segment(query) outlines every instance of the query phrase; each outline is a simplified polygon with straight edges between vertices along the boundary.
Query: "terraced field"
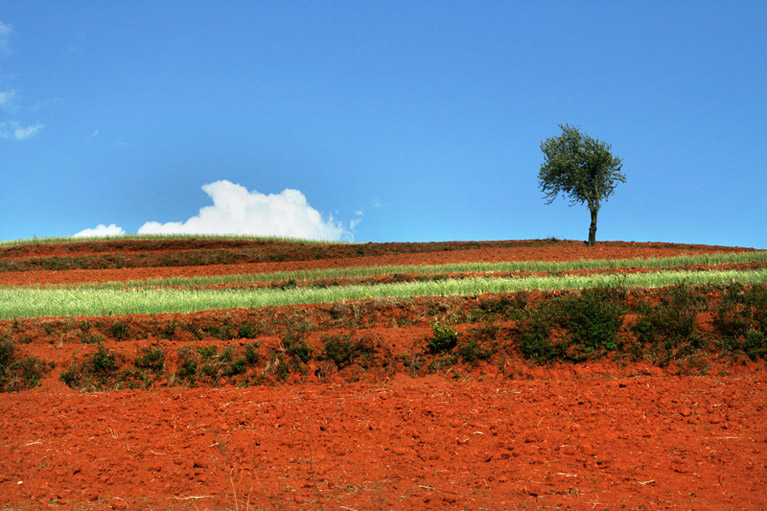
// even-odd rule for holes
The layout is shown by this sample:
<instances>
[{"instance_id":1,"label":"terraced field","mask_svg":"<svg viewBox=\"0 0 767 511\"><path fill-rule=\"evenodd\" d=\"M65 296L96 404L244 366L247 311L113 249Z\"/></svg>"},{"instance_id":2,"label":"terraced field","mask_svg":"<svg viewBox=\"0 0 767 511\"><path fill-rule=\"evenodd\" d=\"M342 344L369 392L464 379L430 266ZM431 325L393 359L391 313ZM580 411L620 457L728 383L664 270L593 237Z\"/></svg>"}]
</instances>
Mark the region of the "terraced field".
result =
<instances>
[{"instance_id":1,"label":"terraced field","mask_svg":"<svg viewBox=\"0 0 767 511\"><path fill-rule=\"evenodd\" d=\"M551 240L393 244L326 244L286 240L179 237L91 241L41 240L0 244L0 388L1 441L0 504L9 509L417 509L591 509L598 508L759 509L767 490L767 429L764 424L767 345L767 252L743 248L611 242L589 248L578 242Z\"/></svg>"}]
</instances>

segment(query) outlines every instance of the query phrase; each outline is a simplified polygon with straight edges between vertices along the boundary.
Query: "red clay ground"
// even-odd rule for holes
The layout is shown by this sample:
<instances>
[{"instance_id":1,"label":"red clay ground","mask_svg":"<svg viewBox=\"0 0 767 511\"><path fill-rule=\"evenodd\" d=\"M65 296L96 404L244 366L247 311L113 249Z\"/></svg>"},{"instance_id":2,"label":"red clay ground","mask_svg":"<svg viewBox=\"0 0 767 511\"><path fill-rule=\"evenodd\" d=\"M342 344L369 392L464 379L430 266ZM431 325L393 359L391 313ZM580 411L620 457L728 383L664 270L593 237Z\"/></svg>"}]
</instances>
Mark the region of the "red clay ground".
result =
<instances>
[{"instance_id":1,"label":"red clay ground","mask_svg":"<svg viewBox=\"0 0 767 511\"><path fill-rule=\"evenodd\" d=\"M325 509L677 509L722 510L764 509L767 482L767 386L764 370L728 376L601 378L600 367L580 370L582 376L533 381L497 380L453 382L437 377L411 379L403 376L380 384L303 385L236 389L172 389L83 394L72 391L37 390L0 396L0 460L0 500L7 509L249 509Z\"/></svg>"},{"instance_id":2,"label":"red clay ground","mask_svg":"<svg viewBox=\"0 0 767 511\"><path fill-rule=\"evenodd\" d=\"M231 387L191 389L176 387L89 393L73 391L58 379L65 362L96 350L80 341L81 318L69 320L22 320L14 332L32 337L22 350L58 362L40 388L0 396L0 510L107 510L111 509L204 510L553 509L678 509L719 510L766 509L767 495L767 373L764 364L714 364L705 376L682 376L648 365L624 365L608 362L548 367L522 366L464 372L459 380L434 375L411 378L401 365L354 383L335 380L242 388ZM720 247L660 246L622 243L602 244L593 250L573 241L555 245L449 250L443 252L244 265L1 273L0 284L136 279L152 276L232 273L375 264L433 264L442 262L647 257L728 250ZM417 311L374 310L367 328L402 352L429 334L428 317L401 329L398 321ZM111 339L105 328L105 346L126 351L159 342L170 349L195 341L186 330L173 339ZM151 326L156 318L144 317L134 320ZM8 332L14 322L5 320L0 326ZM54 326L48 339L43 325ZM208 312L180 319L208 317Z\"/></svg>"}]
</instances>

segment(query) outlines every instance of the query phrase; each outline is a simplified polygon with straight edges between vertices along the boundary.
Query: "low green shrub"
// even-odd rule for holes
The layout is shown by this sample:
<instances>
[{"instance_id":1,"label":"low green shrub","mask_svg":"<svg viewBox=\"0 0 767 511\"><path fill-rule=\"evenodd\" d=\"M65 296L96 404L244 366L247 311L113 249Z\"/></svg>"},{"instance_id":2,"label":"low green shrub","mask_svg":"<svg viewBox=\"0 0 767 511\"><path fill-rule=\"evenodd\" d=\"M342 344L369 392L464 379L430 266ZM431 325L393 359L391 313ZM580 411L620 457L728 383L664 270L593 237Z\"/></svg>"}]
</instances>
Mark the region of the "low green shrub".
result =
<instances>
[{"instance_id":1,"label":"low green shrub","mask_svg":"<svg viewBox=\"0 0 767 511\"><path fill-rule=\"evenodd\" d=\"M459 337L458 333L453 327L448 324L437 321L432 324L433 334L427 345L428 351L433 354L442 354L456 347Z\"/></svg>"},{"instance_id":2,"label":"low green shrub","mask_svg":"<svg viewBox=\"0 0 767 511\"><path fill-rule=\"evenodd\" d=\"M661 366L667 365L670 361L689 355L703 347L707 341L695 330L696 315L702 305L702 299L700 293L694 293L690 286L678 285L670 289L667 293L661 294L659 304L655 306L646 304L641 307L633 331L637 337L638 342L649 347L650 357Z\"/></svg>"},{"instance_id":3,"label":"low green shrub","mask_svg":"<svg viewBox=\"0 0 767 511\"><path fill-rule=\"evenodd\" d=\"M158 373L163 371L165 362L165 355L164 350L160 347L153 348L145 346L135 358L135 366L140 369L146 369Z\"/></svg>"},{"instance_id":4,"label":"low green shrub","mask_svg":"<svg viewBox=\"0 0 767 511\"><path fill-rule=\"evenodd\" d=\"M516 319L520 318L523 314L529 300L529 293L525 291L521 291L513 294L504 294L482 298L477 306L470 314L470 318L474 321L491 321L499 318Z\"/></svg>"},{"instance_id":5,"label":"low green shrub","mask_svg":"<svg viewBox=\"0 0 767 511\"><path fill-rule=\"evenodd\" d=\"M333 361L340 370L360 359L364 359L375 353L375 348L372 343L368 338L364 337L357 339L353 339L348 335L336 335L323 338L324 349L319 358Z\"/></svg>"},{"instance_id":6,"label":"low green shrub","mask_svg":"<svg viewBox=\"0 0 767 511\"><path fill-rule=\"evenodd\" d=\"M472 364L477 363L482 360L486 360L490 359L493 353L493 349L484 348L476 339L472 338L459 344L456 351L457 355L465 362Z\"/></svg>"},{"instance_id":7,"label":"low green shrub","mask_svg":"<svg viewBox=\"0 0 767 511\"><path fill-rule=\"evenodd\" d=\"M99 344L104 341L104 337L100 335L96 334L93 334L89 335L84 335L81 339L81 343L86 344Z\"/></svg>"},{"instance_id":8,"label":"low green shrub","mask_svg":"<svg viewBox=\"0 0 767 511\"><path fill-rule=\"evenodd\" d=\"M128 324L122 321L115 321L110 325L109 329L113 337L117 340L122 340L127 338L129 334L129 329Z\"/></svg>"},{"instance_id":9,"label":"low green shrub","mask_svg":"<svg viewBox=\"0 0 767 511\"><path fill-rule=\"evenodd\" d=\"M181 380L185 380L190 386L194 385L197 377L198 367L197 359L199 355L190 346L186 346L179 349L178 368L177 367L176 377Z\"/></svg>"},{"instance_id":10,"label":"low green shrub","mask_svg":"<svg viewBox=\"0 0 767 511\"><path fill-rule=\"evenodd\" d=\"M282 346L286 355L291 358L299 360L304 363L307 363L312 357L312 350L301 336L289 332L284 337L282 341Z\"/></svg>"},{"instance_id":11,"label":"low green shrub","mask_svg":"<svg viewBox=\"0 0 767 511\"><path fill-rule=\"evenodd\" d=\"M731 283L723 291L721 300L712 321L715 330L721 337L723 351L738 355L744 355L754 360L767 357L767 347L765 347L765 337L767 337L767 286L760 284L755 284L747 287L739 283Z\"/></svg>"},{"instance_id":12,"label":"low green shrub","mask_svg":"<svg viewBox=\"0 0 767 511\"><path fill-rule=\"evenodd\" d=\"M238 334L239 338L243 338L252 339L256 337L256 330L252 324L248 323L244 323L239 326L238 330Z\"/></svg>"},{"instance_id":13,"label":"low green shrub","mask_svg":"<svg viewBox=\"0 0 767 511\"><path fill-rule=\"evenodd\" d=\"M68 386L82 390L102 390L109 387L116 386L119 380L119 367L117 357L114 353L100 345L96 352L81 363L72 363L69 368L62 373L60 377Z\"/></svg>"},{"instance_id":14,"label":"low green shrub","mask_svg":"<svg viewBox=\"0 0 767 511\"><path fill-rule=\"evenodd\" d=\"M207 347L198 347L197 350L200 355L205 359L207 359L211 358L216 355L217 351L217 347L215 346L209 346Z\"/></svg>"},{"instance_id":15,"label":"low green shrub","mask_svg":"<svg viewBox=\"0 0 767 511\"><path fill-rule=\"evenodd\" d=\"M601 357L607 352L616 350L619 344L618 335L625 311L625 290L607 288L586 290L582 292L580 296L570 296L550 301L552 307L560 306L560 311L552 311L556 316L557 323L569 333L568 345L568 358L574 361L578 361Z\"/></svg>"},{"instance_id":16,"label":"low green shrub","mask_svg":"<svg viewBox=\"0 0 767 511\"><path fill-rule=\"evenodd\" d=\"M167 322L161 329L160 336L168 340L173 340L175 335L177 325L175 320Z\"/></svg>"},{"instance_id":17,"label":"low green shrub","mask_svg":"<svg viewBox=\"0 0 767 511\"><path fill-rule=\"evenodd\" d=\"M8 392L25 390L37 386L40 380L46 372L50 369L50 365L33 356L22 357L10 339L4 338L0 340L0 392Z\"/></svg>"},{"instance_id":18,"label":"low green shrub","mask_svg":"<svg viewBox=\"0 0 767 511\"><path fill-rule=\"evenodd\" d=\"M259 358L257 348L259 347L259 343L255 342L254 343L250 343L246 346L245 353L245 359L248 365L254 365L258 362Z\"/></svg>"},{"instance_id":19,"label":"low green shrub","mask_svg":"<svg viewBox=\"0 0 767 511\"><path fill-rule=\"evenodd\" d=\"M626 291L619 288L597 288L550 298L542 303L539 308L528 311L528 318L518 322L516 333L519 339L521 352L524 357L542 363L557 361L579 362L602 357L609 352L617 350L622 344L618 336L626 309L625 303Z\"/></svg>"},{"instance_id":20,"label":"low green shrub","mask_svg":"<svg viewBox=\"0 0 767 511\"><path fill-rule=\"evenodd\" d=\"M238 355L238 351L234 347L229 346L220 351L214 346L202 347L184 346L179 349L178 368L175 377L180 381L186 382L189 386L194 386L200 383L215 385L219 384L221 378L234 378L240 375L247 373L248 367L255 365L258 361L257 343L250 343L245 348L243 355Z\"/></svg>"},{"instance_id":21,"label":"low green shrub","mask_svg":"<svg viewBox=\"0 0 767 511\"><path fill-rule=\"evenodd\" d=\"M517 327L517 332L520 338L520 350L525 359L532 359L540 363L548 363L557 360L565 360L567 352L567 346L565 342L552 340L552 329L550 323L544 320L540 317L535 317L524 324Z\"/></svg>"},{"instance_id":22,"label":"low green shrub","mask_svg":"<svg viewBox=\"0 0 767 511\"><path fill-rule=\"evenodd\" d=\"M767 335L763 332L758 332L751 330L746 334L742 349L747 356L753 360L762 359L767 358Z\"/></svg>"}]
</instances>

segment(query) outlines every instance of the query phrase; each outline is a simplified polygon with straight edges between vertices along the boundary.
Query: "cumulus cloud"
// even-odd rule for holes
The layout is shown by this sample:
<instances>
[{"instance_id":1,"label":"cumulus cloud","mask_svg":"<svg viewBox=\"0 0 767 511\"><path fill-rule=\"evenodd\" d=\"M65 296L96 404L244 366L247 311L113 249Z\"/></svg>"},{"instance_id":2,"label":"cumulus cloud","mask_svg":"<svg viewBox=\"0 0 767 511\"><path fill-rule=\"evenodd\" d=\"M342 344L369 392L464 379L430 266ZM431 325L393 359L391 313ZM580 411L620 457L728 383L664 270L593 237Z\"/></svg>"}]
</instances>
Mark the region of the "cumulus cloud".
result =
<instances>
[{"instance_id":1,"label":"cumulus cloud","mask_svg":"<svg viewBox=\"0 0 767 511\"><path fill-rule=\"evenodd\" d=\"M202 190L212 199L213 205L201 208L198 214L183 222L170 222L162 223L155 221L147 222L139 228L138 233L143 234L221 234L275 236L325 240L340 240L351 235L345 227L330 216L326 219L316 210L310 206L305 196L299 190L287 189L278 194L263 194L227 180L222 180L203 185Z\"/></svg>"},{"instance_id":2,"label":"cumulus cloud","mask_svg":"<svg viewBox=\"0 0 767 511\"><path fill-rule=\"evenodd\" d=\"M44 125L40 123L28 126L23 126L17 121L4 121L0 123L0 137L7 139L24 140L29 138L39 133L44 127Z\"/></svg>"},{"instance_id":3,"label":"cumulus cloud","mask_svg":"<svg viewBox=\"0 0 767 511\"><path fill-rule=\"evenodd\" d=\"M98 224L95 228L89 229L85 229L73 235L73 237L94 237L117 236L126 234L122 228L114 224L107 226L103 224Z\"/></svg>"}]
</instances>

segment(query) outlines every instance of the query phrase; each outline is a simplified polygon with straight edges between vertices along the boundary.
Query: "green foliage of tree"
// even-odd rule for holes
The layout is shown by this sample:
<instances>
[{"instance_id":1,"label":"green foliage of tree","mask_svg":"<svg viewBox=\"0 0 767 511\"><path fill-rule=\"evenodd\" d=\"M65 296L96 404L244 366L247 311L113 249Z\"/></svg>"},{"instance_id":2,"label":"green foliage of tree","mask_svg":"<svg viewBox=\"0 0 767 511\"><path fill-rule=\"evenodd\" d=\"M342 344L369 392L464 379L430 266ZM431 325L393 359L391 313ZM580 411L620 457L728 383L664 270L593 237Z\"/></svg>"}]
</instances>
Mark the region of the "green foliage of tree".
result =
<instances>
[{"instance_id":1,"label":"green foliage of tree","mask_svg":"<svg viewBox=\"0 0 767 511\"><path fill-rule=\"evenodd\" d=\"M613 193L618 182L625 182L626 176L621 172L622 160L610 153L611 145L580 132L578 128L566 124L559 126L563 132L560 136L548 138L540 144L545 157L539 173L539 186L548 205L560 195L570 198L570 205L585 204L589 207L591 218L588 245L594 246L597 227L597 216L603 201L607 200Z\"/></svg>"}]
</instances>

